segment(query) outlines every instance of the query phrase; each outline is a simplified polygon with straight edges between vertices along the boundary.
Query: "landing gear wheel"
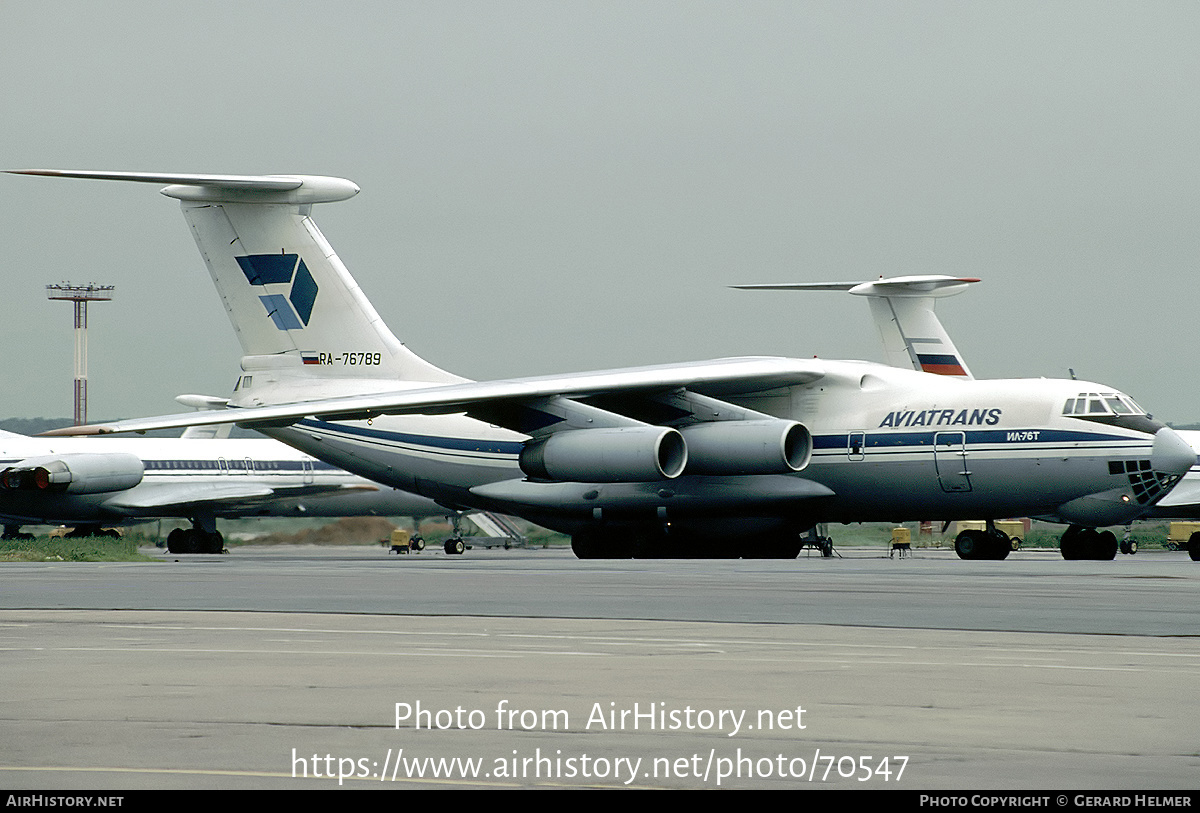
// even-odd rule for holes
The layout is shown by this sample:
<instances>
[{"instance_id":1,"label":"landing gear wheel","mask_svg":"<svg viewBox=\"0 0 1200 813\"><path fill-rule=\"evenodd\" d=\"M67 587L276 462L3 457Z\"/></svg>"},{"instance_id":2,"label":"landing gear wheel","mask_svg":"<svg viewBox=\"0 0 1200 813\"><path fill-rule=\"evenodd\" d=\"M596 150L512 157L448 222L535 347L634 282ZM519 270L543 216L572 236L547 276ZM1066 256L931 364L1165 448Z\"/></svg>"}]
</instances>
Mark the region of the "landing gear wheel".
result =
<instances>
[{"instance_id":1,"label":"landing gear wheel","mask_svg":"<svg viewBox=\"0 0 1200 813\"><path fill-rule=\"evenodd\" d=\"M211 554L220 554L224 552L224 543L223 536L218 532L205 533L205 532L196 531L197 536L201 537L202 541L200 546L201 552Z\"/></svg>"},{"instance_id":2,"label":"landing gear wheel","mask_svg":"<svg viewBox=\"0 0 1200 813\"><path fill-rule=\"evenodd\" d=\"M176 528L169 533L167 540L167 550L171 553L175 554L192 552L188 547L189 540L187 530Z\"/></svg>"},{"instance_id":3,"label":"landing gear wheel","mask_svg":"<svg viewBox=\"0 0 1200 813\"><path fill-rule=\"evenodd\" d=\"M462 555L465 550L465 544L461 538L453 537L446 540L444 548L445 553L451 555Z\"/></svg>"},{"instance_id":4,"label":"landing gear wheel","mask_svg":"<svg viewBox=\"0 0 1200 813\"><path fill-rule=\"evenodd\" d=\"M418 552L424 550L425 546L425 541L421 536L417 535L410 538L409 547L410 551Z\"/></svg>"},{"instance_id":5,"label":"landing gear wheel","mask_svg":"<svg viewBox=\"0 0 1200 813\"><path fill-rule=\"evenodd\" d=\"M1064 560L1077 560L1085 558L1087 551L1087 547L1085 536L1088 530L1075 526L1070 526L1062 535L1060 539L1060 551Z\"/></svg>"},{"instance_id":6,"label":"landing gear wheel","mask_svg":"<svg viewBox=\"0 0 1200 813\"><path fill-rule=\"evenodd\" d=\"M1013 549L1010 539L1005 534L999 533L989 539L992 546L992 554L990 558L997 560L1003 560L1007 558L1009 554Z\"/></svg>"},{"instance_id":7,"label":"landing gear wheel","mask_svg":"<svg viewBox=\"0 0 1200 813\"><path fill-rule=\"evenodd\" d=\"M1110 560L1115 558L1119 545L1115 535L1110 531L1099 532L1095 529L1070 526L1062 536L1060 542L1060 550L1064 559L1071 560Z\"/></svg>"},{"instance_id":8,"label":"landing gear wheel","mask_svg":"<svg viewBox=\"0 0 1200 813\"><path fill-rule=\"evenodd\" d=\"M982 534L976 531L966 530L958 534L955 540L955 550L960 559L971 560L983 558L983 552L986 548L985 541Z\"/></svg>"},{"instance_id":9,"label":"landing gear wheel","mask_svg":"<svg viewBox=\"0 0 1200 813\"><path fill-rule=\"evenodd\" d=\"M598 546L594 537L587 535L577 534L572 536L571 547L573 552L578 559L584 560L597 558L597 552Z\"/></svg>"},{"instance_id":10,"label":"landing gear wheel","mask_svg":"<svg viewBox=\"0 0 1200 813\"><path fill-rule=\"evenodd\" d=\"M991 530L964 530L955 538L955 551L961 559L979 560L983 559L1000 560L1006 559L1012 548L1012 543L1009 537L1002 532Z\"/></svg>"},{"instance_id":11,"label":"landing gear wheel","mask_svg":"<svg viewBox=\"0 0 1200 813\"><path fill-rule=\"evenodd\" d=\"M224 552L224 538L219 532L205 532L195 528L187 529L176 528L170 532L167 539L167 550L174 554L219 554Z\"/></svg>"},{"instance_id":12,"label":"landing gear wheel","mask_svg":"<svg viewBox=\"0 0 1200 813\"><path fill-rule=\"evenodd\" d=\"M1200 532L1192 534L1187 544L1187 548L1190 558L1194 561L1200 561Z\"/></svg>"}]
</instances>

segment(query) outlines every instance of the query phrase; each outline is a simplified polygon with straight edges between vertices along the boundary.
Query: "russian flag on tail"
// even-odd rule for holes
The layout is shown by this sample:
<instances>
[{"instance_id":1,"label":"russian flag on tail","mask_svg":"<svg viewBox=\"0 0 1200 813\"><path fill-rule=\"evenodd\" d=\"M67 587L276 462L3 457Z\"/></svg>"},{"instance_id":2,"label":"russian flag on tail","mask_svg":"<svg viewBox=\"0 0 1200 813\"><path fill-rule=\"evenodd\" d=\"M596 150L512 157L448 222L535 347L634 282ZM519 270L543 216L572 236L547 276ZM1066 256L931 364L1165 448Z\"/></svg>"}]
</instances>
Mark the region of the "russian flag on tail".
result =
<instances>
[{"instance_id":1,"label":"russian flag on tail","mask_svg":"<svg viewBox=\"0 0 1200 813\"><path fill-rule=\"evenodd\" d=\"M965 376L969 375L958 358L953 355L918 354L917 357L923 371L929 373L953 376Z\"/></svg>"}]
</instances>

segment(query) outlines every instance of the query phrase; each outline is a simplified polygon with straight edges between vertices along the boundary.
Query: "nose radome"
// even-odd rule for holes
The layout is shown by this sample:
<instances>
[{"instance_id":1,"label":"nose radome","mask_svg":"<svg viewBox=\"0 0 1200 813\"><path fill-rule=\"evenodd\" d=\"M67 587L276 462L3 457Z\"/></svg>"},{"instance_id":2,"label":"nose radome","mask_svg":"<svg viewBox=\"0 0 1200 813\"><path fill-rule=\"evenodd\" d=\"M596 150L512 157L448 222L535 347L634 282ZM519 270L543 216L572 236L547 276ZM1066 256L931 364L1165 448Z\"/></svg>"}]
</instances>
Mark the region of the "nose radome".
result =
<instances>
[{"instance_id":1,"label":"nose radome","mask_svg":"<svg viewBox=\"0 0 1200 813\"><path fill-rule=\"evenodd\" d=\"M1163 428L1156 433L1153 445L1151 459L1152 468L1156 472L1178 476L1186 474L1197 461L1197 451L1178 434L1170 428Z\"/></svg>"}]
</instances>

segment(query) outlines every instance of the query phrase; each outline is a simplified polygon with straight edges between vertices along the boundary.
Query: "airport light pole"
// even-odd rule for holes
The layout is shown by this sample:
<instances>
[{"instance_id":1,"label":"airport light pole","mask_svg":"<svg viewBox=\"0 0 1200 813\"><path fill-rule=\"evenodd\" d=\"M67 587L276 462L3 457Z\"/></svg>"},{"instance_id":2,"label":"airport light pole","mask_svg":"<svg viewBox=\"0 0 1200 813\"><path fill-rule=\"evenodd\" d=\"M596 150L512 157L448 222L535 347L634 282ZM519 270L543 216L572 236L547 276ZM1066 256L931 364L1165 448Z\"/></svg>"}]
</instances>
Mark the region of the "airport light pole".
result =
<instances>
[{"instance_id":1,"label":"airport light pole","mask_svg":"<svg viewBox=\"0 0 1200 813\"><path fill-rule=\"evenodd\" d=\"M78 286L66 282L56 285L47 285L47 295L50 300L70 301L74 303L75 366L74 389L74 422L76 426L85 424L87 420L87 308L89 301L111 301L115 286L102 286L91 283L85 286Z\"/></svg>"}]
</instances>

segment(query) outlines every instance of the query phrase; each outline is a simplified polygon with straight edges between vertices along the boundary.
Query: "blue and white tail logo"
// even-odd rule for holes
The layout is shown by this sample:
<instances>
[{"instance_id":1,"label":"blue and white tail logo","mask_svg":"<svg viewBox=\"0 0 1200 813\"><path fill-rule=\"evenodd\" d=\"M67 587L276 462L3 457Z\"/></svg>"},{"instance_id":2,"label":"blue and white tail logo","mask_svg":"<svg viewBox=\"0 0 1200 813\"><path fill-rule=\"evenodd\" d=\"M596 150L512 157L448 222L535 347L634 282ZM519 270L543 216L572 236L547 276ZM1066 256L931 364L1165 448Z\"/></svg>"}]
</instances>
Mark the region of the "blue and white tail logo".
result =
<instances>
[{"instance_id":1,"label":"blue and white tail logo","mask_svg":"<svg viewBox=\"0 0 1200 813\"><path fill-rule=\"evenodd\" d=\"M250 284L254 286L277 286L266 290L271 292L258 296L278 330L298 330L308 325L319 288L301 257L297 254L278 254L259 254L236 257L237 262ZM281 292L286 285L287 293Z\"/></svg>"},{"instance_id":2,"label":"blue and white tail logo","mask_svg":"<svg viewBox=\"0 0 1200 813\"><path fill-rule=\"evenodd\" d=\"M256 364L255 369L283 370L299 356L307 377L386 378L397 382L456 383L466 380L438 368L410 351L389 330L310 216L312 205L347 200L359 192L356 184L341 178L304 175L275 175L255 176L55 170L27 170L24 174L168 184L161 192L178 201L244 351L243 364Z\"/></svg>"}]
</instances>

